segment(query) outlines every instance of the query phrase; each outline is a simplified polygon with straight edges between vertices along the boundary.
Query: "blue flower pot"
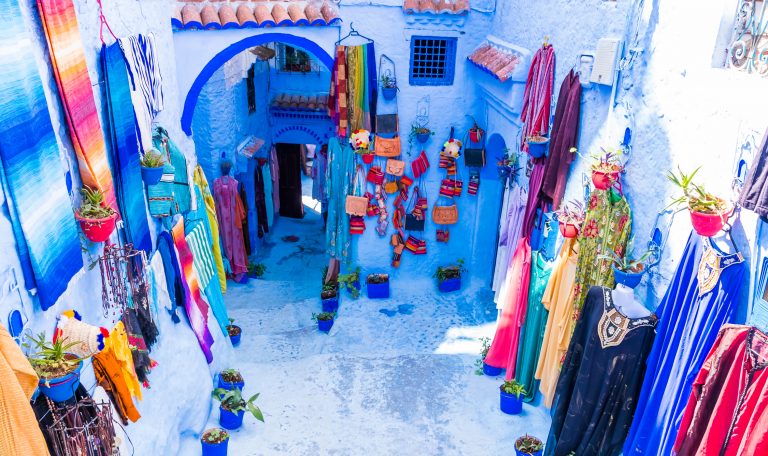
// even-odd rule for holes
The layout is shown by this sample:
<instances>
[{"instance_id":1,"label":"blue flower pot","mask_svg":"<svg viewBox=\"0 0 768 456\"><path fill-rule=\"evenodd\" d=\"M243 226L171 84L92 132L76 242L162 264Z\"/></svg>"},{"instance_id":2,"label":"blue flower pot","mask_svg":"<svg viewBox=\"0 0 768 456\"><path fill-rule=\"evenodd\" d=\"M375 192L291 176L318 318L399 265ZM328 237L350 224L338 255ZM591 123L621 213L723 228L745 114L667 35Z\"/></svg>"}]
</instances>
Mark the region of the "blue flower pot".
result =
<instances>
[{"instance_id":1,"label":"blue flower pot","mask_svg":"<svg viewBox=\"0 0 768 456\"><path fill-rule=\"evenodd\" d=\"M332 327L334 323L333 319L329 320L317 320L317 323L319 331L323 332L328 333Z\"/></svg>"},{"instance_id":2,"label":"blue flower pot","mask_svg":"<svg viewBox=\"0 0 768 456\"><path fill-rule=\"evenodd\" d=\"M516 449L515 447L515 452L516 456L542 456L543 452L543 450L540 450L534 453L530 453L522 452Z\"/></svg>"},{"instance_id":3,"label":"blue flower pot","mask_svg":"<svg viewBox=\"0 0 768 456\"><path fill-rule=\"evenodd\" d=\"M241 339L242 333L234 336L229 336L233 347L235 347L239 346Z\"/></svg>"},{"instance_id":4,"label":"blue flower pot","mask_svg":"<svg viewBox=\"0 0 768 456\"><path fill-rule=\"evenodd\" d=\"M513 394L509 394L500 389L500 407L501 411L507 414L512 415L520 414L522 411L523 400L523 396L518 397Z\"/></svg>"},{"instance_id":5,"label":"blue flower pot","mask_svg":"<svg viewBox=\"0 0 768 456\"><path fill-rule=\"evenodd\" d=\"M202 449L202 456L227 456L229 438L224 441L220 443L216 444L212 444L201 441Z\"/></svg>"},{"instance_id":6,"label":"blue flower pot","mask_svg":"<svg viewBox=\"0 0 768 456\"><path fill-rule=\"evenodd\" d=\"M369 299L384 299L389 298L390 294L389 282L379 284L375 284L367 283L367 293Z\"/></svg>"},{"instance_id":7,"label":"blue flower pot","mask_svg":"<svg viewBox=\"0 0 768 456\"><path fill-rule=\"evenodd\" d=\"M631 273L625 272L618 270L614 265L613 269L615 281L617 284L621 284L633 289L638 286L642 279L644 271L637 273Z\"/></svg>"},{"instance_id":8,"label":"blue flower pot","mask_svg":"<svg viewBox=\"0 0 768 456\"><path fill-rule=\"evenodd\" d=\"M497 367L491 366L485 363L483 363L483 373L487 376L495 377L501 374L503 369Z\"/></svg>"},{"instance_id":9,"label":"blue flower pot","mask_svg":"<svg viewBox=\"0 0 768 456\"><path fill-rule=\"evenodd\" d=\"M397 93L397 87L382 87L382 91L383 97L386 100L391 100L395 98Z\"/></svg>"},{"instance_id":10,"label":"blue flower pot","mask_svg":"<svg viewBox=\"0 0 768 456\"><path fill-rule=\"evenodd\" d=\"M422 144L427 142L429 139L431 135L431 133L418 133L420 134L416 134L417 141Z\"/></svg>"},{"instance_id":11,"label":"blue flower pot","mask_svg":"<svg viewBox=\"0 0 768 456\"><path fill-rule=\"evenodd\" d=\"M235 382L233 383L225 382L222 378L220 374L218 377L218 387L227 390L231 390L237 387L238 388L242 391L244 387L244 381L242 382Z\"/></svg>"},{"instance_id":12,"label":"blue flower pot","mask_svg":"<svg viewBox=\"0 0 768 456\"><path fill-rule=\"evenodd\" d=\"M219 423L221 427L229 430L233 430L237 429L241 427L243 422L245 411L241 411L236 414L224 409L225 408L220 407L220 418Z\"/></svg>"},{"instance_id":13,"label":"blue flower pot","mask_svg":"<svg viewBox=\"0 0 768 456\"><path fill-rule=\"evenodd\" d=\"M352 283L352 287L358 291L358 293L361 289L360 282L361 281L357 280ZM350 293L351 295L351 290L347 289L348 293Z\"/></svg>"},{"instance_id":14,"label":"blue flower pot","mask_svg":"<svg viewBox=\"0 0 768 456\"><path fill-rule=\"evenodd\" d=\"M546 155L548 148L549 140L541 142L536 142L528 141L528 152L532 158L540 158Z\"/></svg>"},{"instance_id":15,"label":"blue flower pot","mask_svg":"<svg viewBox=\"0 0 768 456\"><path fill-rule=\"evenodd\" d=\"M335 312L338 310L339 304L338 296L326 299L322 299L322 312Z\"/></svg>"},{"instance_id":16,"label":"blue flower pot","mask_svg":"<svg viewBox=\"0 0 768 456\"><path fill-rule=\"evenodd\" d=\"M82 368L82 361L80 361L76 370L64 376L48 380L47 385L45 380L40 379L39 384L39 391L54 402L63 402L72 398L75 394L76 389L80 384L80 372Z\"/></svg>"},{"instance_id":17,"label":"blue flower pot","mask_svg":"<svg viewBox=\"0 0 768 456\"><path fill-rule=\"evenodd\" d=\"M452 292L460 290L461 286L461 277L448 279L438 283L438 288L440 292L445 293Z\"/></svg>"},{"instance_id":18,"label":"blue flower pot","mask_svg":"<svg viewBox=\"0 0 768 456\"><path fill-rule=\"evenodd\" d=\"M142 179L145 185L149 186L158 184L161 180L163 175L163 167L149 168L141 166L141 173Z\"/></svg>"}]
</instances>

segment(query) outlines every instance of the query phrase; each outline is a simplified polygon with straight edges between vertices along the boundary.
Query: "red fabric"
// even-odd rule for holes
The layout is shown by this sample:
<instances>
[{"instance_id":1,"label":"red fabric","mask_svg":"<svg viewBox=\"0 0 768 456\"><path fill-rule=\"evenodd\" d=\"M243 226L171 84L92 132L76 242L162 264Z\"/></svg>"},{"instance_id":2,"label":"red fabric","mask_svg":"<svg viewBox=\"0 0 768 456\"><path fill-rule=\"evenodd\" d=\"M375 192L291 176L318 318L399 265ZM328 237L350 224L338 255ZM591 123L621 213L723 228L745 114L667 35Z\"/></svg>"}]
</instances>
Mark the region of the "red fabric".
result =
<instances>
[{"instance_id":1,"label":"red fabric","mask_svg":"<svg viewBox=\"0 0 768 456\"><path fill-rule=\"evenodd\" d=\"M715 456L768 455L768 335L753 327L737 325L724 325L719 332L718 337L705 362L693 383L692 392L682 418L674 449L675 454L682 456Z\"/></svg>"},{"instance_id":2,"label":"red fabric","mask_svg":"<svg viewBox=\"0 0 768 456\"><path fill-rule=\"evenodd\" d=\"M521 137L521 150L528 152L526 139L536 133L544 135L549 134L549 123L551 112L551 107L554 75L555 55L552 45L548 45L537 50L532 60L527 79L521 115L521 120L524 124Z\"/></svg>"},{"instance_id":3,"label":"red fabric","mask_svg":"<svg viewBox=\"0 0 768 456\"><path fill-rule=\"evenodd\" d=\"M338 137L346 137L348 124L347 76L346 61L346 47L339 45L336 48L336 57L333 68L329 95L328 100L328 114L334 120Z\"/></svg>"}]
</instances>

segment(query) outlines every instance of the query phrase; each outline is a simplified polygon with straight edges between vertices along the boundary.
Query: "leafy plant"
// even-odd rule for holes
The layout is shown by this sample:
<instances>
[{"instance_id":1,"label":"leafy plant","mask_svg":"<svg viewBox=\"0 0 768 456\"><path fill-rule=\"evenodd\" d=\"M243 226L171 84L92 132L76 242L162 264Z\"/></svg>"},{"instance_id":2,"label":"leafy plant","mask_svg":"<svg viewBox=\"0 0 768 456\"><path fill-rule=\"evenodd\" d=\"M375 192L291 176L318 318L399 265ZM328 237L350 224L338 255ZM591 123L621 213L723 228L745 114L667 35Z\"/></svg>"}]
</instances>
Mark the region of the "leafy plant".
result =
<instances>
[{"instance_id":1,"label":"leafy plant","mask_svg":"<svg viewBox=\"0 0 768 456\"><path fill-rule=\"evenodd\" d=\"M74 371L82 359L66 351L74 346L78 345L78 342L66 343L67 338L60 337L54 342L47 342L45 333L42 332L36 336L30 336L31 343L23 343L24 347L31 350L32 354L28 356L31 365L39 377L46 380L61 377Z\"/></svg>"},{"instance_id":2,"label":"leafy plant","mask_svg":"<svg viewBox=\"0 0 768 456\"><path fill-rule=\"evenodd\" d=\"M526 434L518 438L515 443L515 448L520 452L524 454L533 454L537 452L542 450L544 446L542 441L536 437Z\"/></svg>"},{"instance_id":3,"label":"leafy plant","mask_svg":"<svg viewBox=\"0 0 768 456\"><path fill-rule=\"evenodd\" d=\"M380 79L382 87L385 88L397 88L397 85L395 77L390 74L392 73L387 72L382 75Z\"/></svg>"},{"instance_id":4,"label":"leafy plant","mask_svg":"<svg viewBox=\"0 0 768 456\"><path fill-rule=\"evenodd\" d=\"M357 299L360 295L359 283L360 271L360 267L356 267L353 271L347 274L340 274L338 277L338 283L342 286L347 289L350 294L352 298ZM357 282L358 286L354 286L355 282Z\"/></svg>"},{"instance_id":5,"label":"leafy plant","mask_svg":"<svg viewBox=\"0 0 768 456\"><path fill-rule=\"evenodd\" d=\"M259 277L263 276L267 269L266 265L262 263L249 263L248 266L248 273L254 275L255 277Z\"/></svg>"},{"instance_id":6,"label":"leafy plant","mask_svg":"<svg viewBox=\"0 0 768 456\"><path fill-rule=\"evenodd\" d=\"M445 266L439 266L436 271L433 275L441 283L447 280L456 278L460 278L464 272L467 272L467 270L464 266L464 259L458 259L455 265Z\"/></svg>"},{"instance_id":7,"label":"leafy plant","mask_svg":"<svg viewBox=\"0 0 768 456\"><path fill-rule=\"evenodd\" d=\"M609 249L607 254L602 254L598 255L598 259L611 261L619 271L630 273L639 273L644 269L646 260L651 256L652 252L651 250L647 250L638 258L633 259L628 255L621 256L614 251Z\"/></svg>"},{"instance_id":8,"label":"leafy plant","mask_svg":"<svg viewBox=\"0 0 768 456\"><path fill-rule=\"evenodd\" d=\"M164 166L165 162L164 158L157 150L152 149L144 153L140 161L140 166L147 168L159 168Z\"/></svg>"},{"instance_id":9,"label":"leafy plant","mask_svg":"<svg viewBox=\"0 0 768 456\"><path fill-rule=\"evenodd\" d=\"M243 398L241 388L235 387L229 391L223 388L217 388L213 390L212 397L220 402L222 408L236 414L242 411L248 411L259 421L264 422L263 414L259 407L254 404L255 400L259 397L259 393L257 393L247 400Z\"/></svg>"},{"instance_id":10,"label":"leafy plant","mask_svg":"<svg viewBox=\"0 0 768 456\"><path fill-rule=\"evenodd\" d=\"M541 143L545 142L549 139L548 138L537 133L534 133L534 134L528 137L527 136L526 142L531 143Z\"/></svg>"},{"instance_id":11,"label":"leafy plant","mask_svg":"<svg viewBox=\"0 0 768 456\"><path fill-rule=\"evenodd\" d=\"M623 165L621 162L621 157L623 154L623 149L601 148L601 152L592 155L592 163L591 167L593 171L605 173L612 173L621 172L623 169Z\"/></svg>"},{"instance_id":12,"label":"leafy plant","mask_svg":"<svg viewBox=\"0 0 768 456\"><path fill-rule=\"evenodd\" d=\"M576 226L577 229L580 229L584 221L585 215L585 211L583 203L577 200L573 200L562 205L560 209L555 212L558 221L562 224L568 224Z\"/></svg>"},{"instance_id":13,"label":"leafy plant","mask_svg":"<svg viewBox=\"0 0 768 456\"><path fill-rule=\"evenodd\" d=\"M486 357L490 348L490 344L491 340L487 336L480 339L482 344L482 348L480 354L480 358L475 361L476 368L475 373L477 375L484 375L483 367L484 363L484 360Z\"/></svg>"},{"instance_id":14,"label":"leafy plant","mask_svg":"<svg viewBox=\"0 0 768 456\"><path fill-rule=\"evenodd\" d=\"M326 321L333 320L335 317L336 313L334 312L322 312L318 314L313 313L312 316L313 321Z\"/></svg>"},{"instance_id":15,"label":"leafy plant","mask_svg":"<svg viewBox=\"0 0 768 456\"><path fill-rule=\"evenodd\" d=\"M233 318L229 318L229 320L230 324L226 326L229 336L236 336L240 334L241 334L242 330L239 326L233 324L235 320Z\"/></svg>"},{"instance_id":16,"label":"leafy plant","mask_svg":"<svg viewBox=\"0 0 768 456\"><path fill-rule=\"evenodd\" d=\"M220 376L223 381L227 383L238 383L243 382L243 378L241 374L237 369L230 368L221 371Z\"/></svg>"},{"instance_id":17,"label":"leafy plant","mask_svg":"<svg viewBox=\"0 0 768 456\"><path fill-rule=\"evenodd\" d=\"M87 186L81 189L82 199L78 212L81 217L87 219L100 219L112 216L116 212L112 208L104 204L104 194L98 189L93 189Z\"/></svg>"},{"instance_id":18,"label":"leafy plant","mask_svg":"<svg viewBox=\"0 0 768 456\"><path fill-rule=\"evenodd\" d=\"M668 171L666 176L668 180L681 189L682 195L672 201L672 203L666 208L678 206L685 204L690 211L709 214L722 214L727 208L727 203L722 199L706 191L703 186L693 182L693 179L701 167L699 167L689 174L685 174L679 167L677 174L672 171Z\"/></svg>"},{"instance_id":19,"label":"leafy plant","mask_svg":"<svg viewBox=\"0 0 768 456\"><path fill-rule=\"evenodd\" d=\"M219 428L212 428L214 429L209 429L204 432L200 440L209 444L219 444L229 439L229 435L227 431Z\"/></svg>"},{"instance_id":20,"label":"leafy plant","mask_svg":"<svg viewBox=\"0 0 768 456\"><path fill-rule=\"evenodd\" d=\"M378 274L369 274L367 277L366 282L369 284L381 284L389 282L389 278L388 274L382 274L376 273Z\"/></svg>"},{"instance_id":21,"label":"leafy plant","mask_svg":"<svg viewBox=\"0 0 768 456\"><path fill-rule=\"evenodd\" d=\"M506 380L500 387L501 390L506 393L515 395L519 400L520 396L526 394L526 391L524 385L520 383L515 380Z\"/></svg>"}]
</instances>

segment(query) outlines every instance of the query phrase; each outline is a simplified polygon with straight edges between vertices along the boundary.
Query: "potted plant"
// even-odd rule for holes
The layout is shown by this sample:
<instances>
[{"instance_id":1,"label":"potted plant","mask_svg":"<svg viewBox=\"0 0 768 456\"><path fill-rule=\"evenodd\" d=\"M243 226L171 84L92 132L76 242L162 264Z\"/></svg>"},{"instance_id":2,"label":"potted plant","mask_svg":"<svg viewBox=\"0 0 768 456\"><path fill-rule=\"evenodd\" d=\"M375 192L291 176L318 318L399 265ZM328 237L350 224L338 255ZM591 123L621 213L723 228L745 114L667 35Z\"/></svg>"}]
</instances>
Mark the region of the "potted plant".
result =
<instances>
[{"instance_id":1,"label":"potted plant","mask_svg":"<svg viewBox=\"0 0 768 456\"><path fill-rule=\"evenodd\" d=\"M409 142L411 145L414 138L420 143L424 144L429 140L430 136L435 134L427 126L423 125L416 124L412 124L411 129L409 136Z\"/></svg>"},{"instance_id":2,"label":"potted plant","mask_svg":"<svg viewBox=\"0 0 768 456\"><path fill-rule=\"evenodd\" d=\"M240 342L241 338L242 329L237 325L232 324L236 320L229 318L230 324L226 326L227 332L233 346L238 346Z\"/></svg>"},{"instance_id":3,"label":"potted plant","mask_svg":"<svg viewBox=\"0 0 768 456\"><path fill-rule=\"evenodd\" d=\"M238 388L242 389L244 386L244 380L241 374L238 370L231 368L223 370L219 373L218 388L229 390L234 388Z\"/></svg>"},{"instance_id":4,"label":"potted plant","mask_svg":"<svg viewBox=\"0 0 768 456\"><path fill-rule=\"evenodd\" d=\"M559 229L564 238L574 238L578 236L585 217L585 212L583 203L577 200L573 200L563 205L559 210L555 211L556 216L559 223Z\"/></svg>"},{"instance_id":5,"label":"potted plant","mask_svg":"<svg viewBox=\"0 0 768 456\"><path fill-rule=\"evenodd\" d=\"M226 456L228 448L229 436L228 432L219 428L213 428L205 431L201 437L202 452L202 456Z\"/></svg>"},{"instance_id":6,"label":"potted plant","mask_svg":"<svg viewBox=\"0 0 768 456\"><path fill-rule=\"evenodd\" d=\"M526 142L528 146L528 151L529 155L533 158L539 158L545 156L548 148L549 138L538 133L534 133L534 134L526 138Z\"/></svg>"},{"instance_id":7,"label":"potted plant","mask_svg":"<svg viewBox=\"0 0 768 456\"><path fill-rule=\"evenodd\" d=\"M163 169L165 162L164 158L158 151L151 149L144 153L140 161L142 179L147 186L157 184L161 181L163 174Z\"/></svg>"},{"instance_id":8,"label":"potted plant","mask_svg":"<svg viewBox=\"0 0 768 456\"><path fill-rule=\"evenodd\" d=\"M522 409L523 397L526 393L525 386L515 380L506 380L500 387L500 407L501 411L507 414L513 415L521 413Z\"/></svg>"},{"instance_id":9,"label":"potted plant","mask_svg":"<svg viewBox=\"0 0 768 456\"><path fill-rule=\"evenodd\" d=\"M361 155L364 163L368 164L372 163L375 155L370 149L370 145L372 138L371 133L367 130L359 129L352 132L349 139L349 142L355 152Z\"/></svg>"},{"instance_id":10,"label":"potted plant","mask_svg":"<svg viewBox=\"0 0 768 456\"><path fill-rule=\"evenodd\" d=\"M471 143L480 143L482 140L485 132L473 119L473 127L469 131L469 135Z\"/></svg>"},{"instance_id":11,"label":"potted plant","mask_svg":"<svg viewBox=\"0 0 768 456\"><path fill-rule=\"evenodd\" d=\"M323 332L328 333L332 327L334 323L335 317L335 312L322 312L318 314L313 313L312 318L317 324L319 331Z\"/></svg>"},{"instance_id":12,"label":"potted plant","mask_svg":"<svg viewBox=\"0 0 768 456\"><path fill-rule=\"evenodd\" d=\"M356 267L353 271L347 274L340 274L338 277L338 283L345 288L353 299L357 299L360 295L360 267Z\"/></svg>"},{"instance_id":13,"label":"potted plant","mask_svg":"<svg viewBox=\"0 0 768 456\"><path fill-rule=\"evenodd\" d=\"M235 387L230 389L217 388L213 390L212 397L220 402L220 418L219 423L224 429L233 430L240 428L242 425L245 412L248 411L259 421L264 422L264 418L262 412L259 407L254 404L255 400L259 397L259 393L257 393L247 400L244 399L240 388Z\"/></svg>"},{"instance_id":14,"label":"potted plant","mask_svg":"<svg viewBox=\"0 0 768 456\"><path fill-rule=\"evenodd\" d=\"M485 375L494 377L500 375L503 369L489 365L484 362L490 348L490 339L486 337L481 338L482 348L480 353L481 357L475 361L476 371L474 372L478 375Z\"/></svg>"},{"instance_id":15,"label":"potted plant","mask_svg":"<svg viewBox=\"0 0 768 456\"><path fill-rule=\"evenodd\" d=\"M65 338L59 337L53 342L47 342L45 333L41 333L37 336L30 338L33 348L28 343L23 346L32 350L32 354L28 357L31 365L39 378L39 391L54 402L63 402L72 398L80 382L80 372L82 368L82 358L66 351L79 343L75 342L67 343Z\"/></svg>"},{"instance_id":16,"label":"potted plant","mask_svg":"<svg viewBox=\"0 0 768 456\"><path fill-rule=\"evenodd\" d=\"M601 148L601 153L593 156L593 162L591 166L593 183L596 189L602 190L606 190L611 187L614 183L618 181L620 173L624 170L620 158L623 152L619 150Z\"/></svg>"},{"instance_id":17,"label":"potted plant","mask_svg":"<svg viewBox=\"0 0 768 456\"><path fill-rule=\"evenodd\" d=\"M382 299L389 298L390 294L389 279L389 274L382 274L377 273L373 274L369 274L366 279L368 299Z\"/></svg>"},{"instance_id":18,"label":"potted plant","mask_svg":"<svg viewBox=\"0 0 768 456\"><path fill-rule=\"evenodd\" d=\"M438 280L438 288L440 292L444 293L456 291L461 288L461 277L463 273L467 271L464 267L464 259L459 259L455 265L445 266L439 266L433 276Z\"/></svg>"},{"instance_id":19,"label":"potted plant","mask_svg":"<svg viewBox=\"0 0 768 456\"><path fill-rule=\"evenodd\" d=\"M335 312L338 308L339 304L338 297L338 291L339 287L337 282L325 282L322 287L321 296L322 308L324 312Z\"/></svg>"},{"instance_id":20,"label":"potted plant","mask_svg":"<svg viewBox=\"0 0 768 456\"><path fill-rule=\"evenodd\" d=\"M615 282L633 289L639 284L645 271L645 262L652 253L649 249L636 259L632 259L629 255L621 256L614 251L609 249L609 255L598 255L599 259L612 261Z\"/></svg>"},{"instance_id":21,"label":"potted plant","mask_svg":"<svg viewBox=\"0 0 768 456\"><path fill-rule=\"evenodd\" d=\"M515 443L516 456L542 456L544 445L542 441L536 437L526 434L518 438Z\"/></svg>"},{"instance_id":22,"label":"potted plant","mask_svg":"<svg viewBox=\"0 0 768 456\"><path fill-rule=\"evenodd\" d=\"M75 215L86 238L93 242L103 242L107 240L115 229L116 219L118 214L115 210L104 203L104 195L100 190L91 188L87 186L81 189L82 199L81 205Z\"/></svg>"},{"instance_id":23,"label":"potted plant","mask_svg":"<svg viewBox=\"0 0 768 456\"><path fill-rule=\"evenodd\" d=\"M398 89L395 77L388 71L381 76L380 82L381 82L383 98L386 100L390 100L394 99L397 93Z\"/></svg>"},{"instance_id":24,"label":"potted plant","mask_svg":"<svg viewBox=\"0 0 768 456\"><path fill-rule=\"evenodd\" d=\"M701 167L686 175L678 168L677 174L671 171L667 173L667 179L682 190L682 195L674 200L668 207L685 205L689 211L694 230L702 236L710 237L715 235L722 229L730 215L732 208L725 200L706 191L703 186L693 182L694 177Z\"/></svg>"},{"instance_id":25,"label":"potted plant","mask_svg":"<svg viewBox=\"0 0 768 456\"><path fill-rule=\"evenodd\" d=\"M262 263L250 263L249 261L247 275L251 278L259 278L263 276L267 269L266 265Z\"/></svg>"}]
</instances>

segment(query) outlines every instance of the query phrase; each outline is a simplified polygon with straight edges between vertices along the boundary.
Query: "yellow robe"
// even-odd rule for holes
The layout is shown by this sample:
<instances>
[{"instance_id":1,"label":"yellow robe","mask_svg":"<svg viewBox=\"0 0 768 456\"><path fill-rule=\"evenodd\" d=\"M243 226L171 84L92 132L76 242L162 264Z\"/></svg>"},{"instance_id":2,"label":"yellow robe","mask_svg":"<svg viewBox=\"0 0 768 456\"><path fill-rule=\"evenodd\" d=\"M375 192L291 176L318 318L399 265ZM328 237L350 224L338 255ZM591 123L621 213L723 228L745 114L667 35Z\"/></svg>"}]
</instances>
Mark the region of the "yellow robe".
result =
<instances>
[{"instance_id":1,"label":"yellow robe","mask_svg":"<svg viewBox=\"0 0 768 456\"><path fill-rule=\"evenodd\" d=\"M39 427L34 413L30 405L30 400L38 384L38 377L29 362L4 326L0 323L0 456L45 456L49 454L43 435Z\"/></svg>"},{"instance_id":2,"label":"yellow robe","mask_svg":"<svg viewBox=\"0 0 768 456\"><path fill-rule=\"evenodd\" d=\"M218 278L221 287L222 293L226 293L226 273L222 257L219 230L214 199L203 170L198 164L194 170L193 182L200 188L206 207L206 211L213 240L213 246L212 250Z\"/></svg>"}]
</instances>

